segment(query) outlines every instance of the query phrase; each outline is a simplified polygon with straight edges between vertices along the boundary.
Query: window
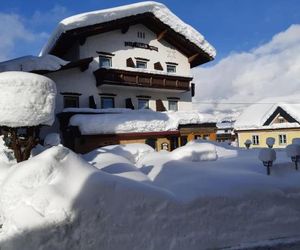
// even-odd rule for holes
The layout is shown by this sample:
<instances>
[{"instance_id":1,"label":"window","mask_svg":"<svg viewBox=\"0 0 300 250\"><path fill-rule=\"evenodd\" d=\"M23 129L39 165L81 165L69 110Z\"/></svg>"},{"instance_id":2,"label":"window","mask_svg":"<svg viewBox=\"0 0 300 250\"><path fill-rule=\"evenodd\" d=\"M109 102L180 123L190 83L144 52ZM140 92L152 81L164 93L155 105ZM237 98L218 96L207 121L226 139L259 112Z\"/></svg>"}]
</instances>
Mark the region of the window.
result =
<instances>
[{"instance_id":1,"label":"window","mask_svg":"<svg viewBox=\"0 0 300 250\"><path fill-rule=\"evenodd\" d=\"M169 100L168 103L169 104L168 107L169 105L168 109L172 111L178 111L178 101L174 100Z\"/></svg>"},{"instance_id":2,"label":"window","mask_svg":"<svg viewBox=\"0 0 300 250\"><path fill-rule=\"evenodd\" d=\"M181 139L181 146L183 146L187 144L188 140L187 136L182 136Z\"/></svg>"},{"instance_id":3,"label":"window","mask_svg":"<svg viewBox=\"0 0 300 250\"><path fill-rule=\"evenodd\" d=\"M173 65L167 64L167 72L172 73L176 73L176 65Z\"/></svg>"},{"instance_id":4,"label":"window","mask_svg":"<svg viewBox=\"0 0 300 250\"><path fill-rule=\"evenodd\" d=\"M202 138L201 135L195 135L194 138L195 139L197 140Z\"/></svg>"},{"instance_id":5,"label":"window","mask_svg":"<svg viewBox=\"0 0 300 250\"><path fill-rule=\"evenodd\" d=\"M281 116L278 117L278 122L280 123L284 123L285 121L285 119Z\"/></svg>"},{"instance_id":6,"label":"window","mask_svg":"<svg viewBox=\"0 0 300 250\"><path fill-rule=\"evenodd\" d=\"M65 108L78 108L79 106L79 96L65 95L64 97L63 95L64 107Z\"/></svg>"},{"instance_id":7,"label":"window","mask_svg":"<svg viewBox=\"0 0 300 250\"><path fill-rule=\"evenodd\" d=\"M138 99L138 109L149 109L149 100L147 99Z\"/></svg>"},{"instance_id":8,"label":"window","mask_svg":"<svg viewBox=\"0 0 300 250\"><path fill-rule=\"evenodd\" d=\"M253 145L259 145L259 136L257 135L253 135L252 137L252 141Z\"/></svg>"},{"instance_id":9,"label":"window","mask_svg":"<svg viewBox=\"0 0 300 250\"><path fill-rule=\"evenodd\" d=\"M101 97L101 108L104 109L110 108L114 108L115 104L114 106L114 97Z\"/></svg>"},{"instance_id":10,"label":"window","mask_svg":"<svg viewBox=\"0 0 300 250\"><path fill-rule=\"evenodd\" d=\"M286 144L287 143L287 139L286 134L280 134L279 137L279 144Z\"/></svg>"},{"instance_id":11,"label":"window","mask_svg":"<svg viewBox=\"0 0 300 250\"><path fill-rule=\"evenodd\" d=\"M146 69L147 67L147 63L148 62L144 61L137 60L136 63L136 68L141 68Z\"/></svg>"},{"instance_id":12,"label":"window","mask_svg":"<svg viewBox=\"0 0 300 250\"><path fill-rule=\"evenodd\" d=\"M210 139L210 135L209 134L205 134L204 136L203 134L203 139L205 140L209 140Z\"/></svg>"},{"instance_id":13,"label":"window","mask_svg":"<svg viewBox=\"0 0 300 250\"><path fill-rule=\"evenodd\" d=\"M99 56L99 64L100 68L110 68L112 65L112 59L111 57L103 56Z\"/></svg>"},{"instance_id":14,"label":"window","mask_svg":"<svg viewBox=\"0 0 300 250\"><path fill-rule=\"evenodd\" d=\"M178 137L173 137L173 135L170 139L170 145L171 151L177 148L178 148Z\"/></svg>"},{"instance_id":15,"label":"window","mask_svg":"<svg viewBox=\"0 0 300 250\"><path fill-rule=\"evenodd\" d=\"M137 33L137 37L143 39L145 39L145 32L138 31Z\"/></svg>"}]
</instances>

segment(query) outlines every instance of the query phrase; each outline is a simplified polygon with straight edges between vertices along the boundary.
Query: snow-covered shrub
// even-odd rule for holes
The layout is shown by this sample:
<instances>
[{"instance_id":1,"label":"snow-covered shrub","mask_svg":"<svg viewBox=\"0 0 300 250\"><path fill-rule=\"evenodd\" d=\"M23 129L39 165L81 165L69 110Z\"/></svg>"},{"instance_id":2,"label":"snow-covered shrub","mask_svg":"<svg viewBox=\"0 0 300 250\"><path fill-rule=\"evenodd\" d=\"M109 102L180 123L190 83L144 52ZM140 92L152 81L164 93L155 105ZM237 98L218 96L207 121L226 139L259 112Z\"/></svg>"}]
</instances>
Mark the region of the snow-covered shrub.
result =
<instances>
[{"instance_id":1,"label":"snow-covered shrub","mask_svg":"<svg viewBox=\"0 0 300 250\"><path fill-rule=\"evenodd\" d=\"M247 139L244 144L246 145L244 146L248 149L249 149L252 143L253 142L249 139Z\"/></svg>"},{"instance_id":2,"label":"snow-covered shrub","mask_svg":"<svg viewBox=\"0 0 300 250\"><path fill-rule=\"evenodd\" d=\"M263 162L264 166L268 167L267 168L267 173L269 176L270 172L270 168L273 164L273 163L276 159L276 153L274 149L270 148L264 148L259 151L259 157L258 155L259 160Z\"/></svg>"},{"instance_id":3,"label":"snow-covered shrub","mask_svg":"<svg viewBox=\"0 0 300 250\"><path fill-rule=\"evenodd\" d=\"M46 147L59 146L57 145L61 144L61 139L59 134L57 133L49 133L51 134L47 134L44 140L44 146Z\"/></svg>"},{"instance_id":4,"label":"snow-covered shrub","mask_svg":"<svg viewBox=\"0 0 300 250\"><path fill-rule=\"evenodd\" d=\"M204 142L200 142L196 141L192 141L187 144L172 151L171 154L172 159L178 160L193 161L209 161L217 160L218 157L216 147L212 143Z\"/></svg>"},{"instance_id":5,"label":"snow-covered shrub","mask_svg":"<svg viewBox=\"0 0 300 250\"><path fill-rule=\"evenodd\" d=\"M300 160L300 144L291 144L287 146L286 149L287 156L295 163L295 167L297 171L298 169L298 163Z\"/></svg>"},{"instance_id":6,"label":"snow-covered shrub","mask_svg":"<svg viewBox=\"0 0 300 250\"><path fill-rule=\"evenodd\" d=\"M300 146L300 138L293 138L292 143L293 144L299 144Z\"/></svg>"},{"instance_id":7,"label":"snow-covered shrub","mask_svg":"<svg viewBox=\"0 0 300 250\"><path fill-rule=\"evenodd\" d=\"M268 137L266 140L266 144L267 144L269 148L273 148L273 147L275 143L275 138L272 137Z\"/></svg>"}]
</instances>

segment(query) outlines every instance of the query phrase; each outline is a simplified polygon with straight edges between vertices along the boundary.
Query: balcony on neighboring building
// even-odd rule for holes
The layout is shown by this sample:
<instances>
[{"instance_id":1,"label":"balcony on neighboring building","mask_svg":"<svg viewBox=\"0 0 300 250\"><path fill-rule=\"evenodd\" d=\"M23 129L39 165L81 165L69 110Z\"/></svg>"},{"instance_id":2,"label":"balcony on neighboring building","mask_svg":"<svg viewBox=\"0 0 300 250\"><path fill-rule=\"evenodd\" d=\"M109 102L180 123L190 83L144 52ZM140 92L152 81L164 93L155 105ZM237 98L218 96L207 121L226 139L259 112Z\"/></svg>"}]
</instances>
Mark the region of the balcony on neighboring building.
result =
<instances>
[{"instance_id":1,"label":"balcony on neighboring building","mask_svg":"<svg viewBox=\"0 0 300 250\"><path fill-rule=\"evenodd\" d=\"M108 85L115 85L133 87L151 88L160 89L165 89L178 91L183 92L190 90L190 82L192 79L191 77L187 77L159 74L149 73L137 71L129 71L117 69L109 68L100 68L93 72L96 78L97 86Z\"/></svg>"}]
</instances>

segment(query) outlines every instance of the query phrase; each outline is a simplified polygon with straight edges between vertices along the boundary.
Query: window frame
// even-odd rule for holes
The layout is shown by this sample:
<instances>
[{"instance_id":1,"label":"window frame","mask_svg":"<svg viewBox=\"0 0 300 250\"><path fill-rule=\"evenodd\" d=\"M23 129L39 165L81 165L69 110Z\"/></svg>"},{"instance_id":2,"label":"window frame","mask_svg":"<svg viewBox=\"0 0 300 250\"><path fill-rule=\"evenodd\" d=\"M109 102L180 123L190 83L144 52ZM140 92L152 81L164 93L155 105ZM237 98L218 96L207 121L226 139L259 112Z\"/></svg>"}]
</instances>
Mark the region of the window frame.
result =
<instances>
[{"instance_id":1,"label":"window frame","mask_svg":"<svg viewBox=\"0 0 300 250\"><path fill-rule=\"evenodd\" d=\"M99 67L102 68L111 68L112 66L112 57L110 56L103 55L99 55ZM109 66L101 66L101 59L109 59Z\"/></svg>"},{"instance_id":2,"label":"window frame","mask_svg":"<svg viewBox=\"0 0 300 250\"><path fill-rule=\"evenodd\" d=\"M63 104L64 108L79 108L79 95L72 95L70 94L66 95L67 94L63 95ZM66 105L67 100L66 100L67 98L74 99L70 101L74 101L76 102L75 106Z\"/></svg>"},{"instance_id":3,"label":"window frame","mask_svg":"<svg viewBox=\"0 0 300 250\"><path fill-rule=\"evenodd\" d=\"M287 143L287 138L286 134L280 134L278 135L279 141L279 145L286 145Z\"/></svg>"},{"instance_id":4,"label":"window frame","mask_svg":"<svg viewBox=\"0 0 300 250\"><path fill-rule=\"evenodd\" d=\"M167 62L166 67L167 74L168 73L176 73L177 69L177 65L172 64L168 64ZM170 68L173 68L174 70L175 71L170 71Z\"/></svg>"},{"instance_id":5,"label":"window frame","mask_svg":"<svg viewBox=\"0 0 300 250\"><path fill-rule=\"evenodd\" d=\"M255 145L259 145L259 135L252 135L252 144Z\"/></svg>"},{"instance_id":6,"label":"window frame","mask_svg":"<svg viewBox=\"0 0 300 250\"><path fill-rule=\"evenodd\" d=\"M150 100L146 98L140 98L136 99L138 100L138 106L137 104L138 110L146 109L150 109ZM145 101L147 104L145 108L141 108L140 105L140 101Z\"/></svg>"},{"instance_id":7,"label":"window frame","mask_svg":"<svg viewBox=\"0 0 300 250\"><path fill-rule=\"evenodd\" d=\"M171 111L176 111L174 112L178 111L178 100L168 100L168 110ZM176 109L175 110L170 108L172 106L170 104L172 103L176 103Z\"/></svg>"},{"instance_id":8,"label":"window frame","mask_svg":"<svg viewBox=\"0 0 300 250\"><path fill-rule=\"evenodd\" d=\"M136 68L143 69L147 69L147 61L141 60L136 60ZM139 63L141 65L142 64L146 66L144 67L138 67Z\"/></svg>"},{"instance_id":9,"label":"window frame","mask_svg":"<svg viewBox=\"0 0 300 250\"><path fill-rule=\"evenodd\" d=\"M101 109L104 109L115 108L115 98L112 96L100 96ZM112 107L104 107L104 99L108 99L112 100Z\"/></svg>"}]
</instances>

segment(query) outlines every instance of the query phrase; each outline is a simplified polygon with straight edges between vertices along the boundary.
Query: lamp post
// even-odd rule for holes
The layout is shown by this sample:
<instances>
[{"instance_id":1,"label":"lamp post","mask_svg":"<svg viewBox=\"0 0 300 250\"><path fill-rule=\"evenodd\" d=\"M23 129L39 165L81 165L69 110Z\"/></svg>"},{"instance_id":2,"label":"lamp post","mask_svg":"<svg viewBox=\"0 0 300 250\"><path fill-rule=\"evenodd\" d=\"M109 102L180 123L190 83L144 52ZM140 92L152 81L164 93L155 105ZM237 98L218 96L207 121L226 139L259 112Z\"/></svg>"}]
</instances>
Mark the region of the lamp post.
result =
<instances>
[{"instance_id":1,"label":"lamp post","mask_svg":"<svg viewBox=\"0 0 300 250\"><path fill-rule=\"evenodd\" d=\"M288 157L291 158L291 161L294 162L295 166L295 169L298 170L298 163L300 160L300 145L298 144L291 144L286 147L286 152Z\"/></svg>"}]
</instances>

